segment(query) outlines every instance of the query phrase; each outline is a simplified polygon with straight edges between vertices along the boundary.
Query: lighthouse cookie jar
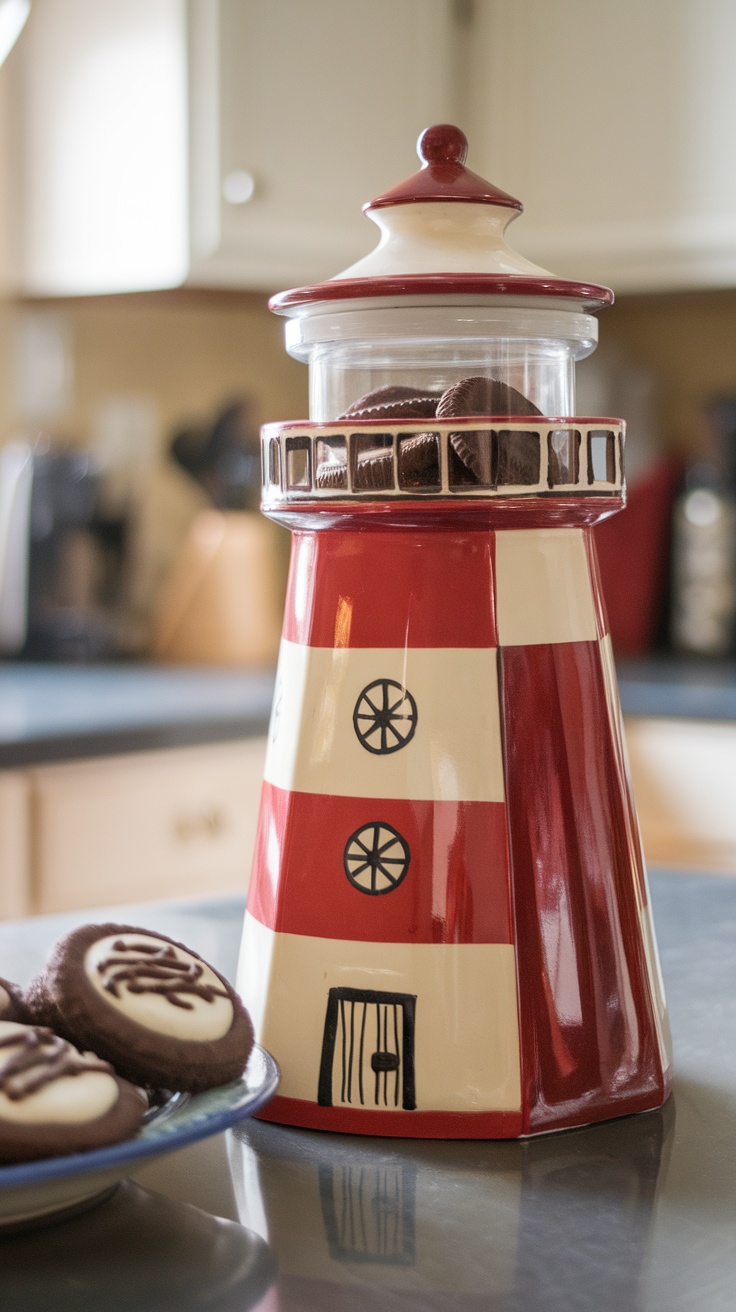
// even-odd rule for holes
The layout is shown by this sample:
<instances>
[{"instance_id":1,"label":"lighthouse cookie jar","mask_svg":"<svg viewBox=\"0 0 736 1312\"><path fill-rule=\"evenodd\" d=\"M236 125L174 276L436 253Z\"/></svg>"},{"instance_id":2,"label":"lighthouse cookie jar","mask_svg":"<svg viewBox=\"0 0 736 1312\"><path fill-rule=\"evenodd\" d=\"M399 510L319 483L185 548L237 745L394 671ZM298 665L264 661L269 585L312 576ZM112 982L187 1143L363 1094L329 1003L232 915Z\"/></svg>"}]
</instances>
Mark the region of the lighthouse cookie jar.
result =
<instances>
[{"instance_id":1,"label":"lighthouse cookie jar","mask_svg":"<svg viewBox=\"0 0 736 1312\"><path fill-rule=\"evenodd\" d=\"M511 251L503 233L522 205L464 167L468 143L458 128L439 124L419 138L420 171L364 207L382 233L374 252L329 282L284 292L270 303L286 320L286 349L310 367L310 420L267 425L263 433L263 510L293 533L292 559L256 846L238 980L260 1042L274 1053L283 1072L280 1090L262 1116L286 1124L363 1134L458 1138L518 1137L656 1108L669 1095L669 1039L641 846L628 777L614 670L597 572L592 526L624 506L622 422L575 415L574 367L597 343L595 312L613 300L606 288L559 279Z\"/></svg>"}]
</instances>

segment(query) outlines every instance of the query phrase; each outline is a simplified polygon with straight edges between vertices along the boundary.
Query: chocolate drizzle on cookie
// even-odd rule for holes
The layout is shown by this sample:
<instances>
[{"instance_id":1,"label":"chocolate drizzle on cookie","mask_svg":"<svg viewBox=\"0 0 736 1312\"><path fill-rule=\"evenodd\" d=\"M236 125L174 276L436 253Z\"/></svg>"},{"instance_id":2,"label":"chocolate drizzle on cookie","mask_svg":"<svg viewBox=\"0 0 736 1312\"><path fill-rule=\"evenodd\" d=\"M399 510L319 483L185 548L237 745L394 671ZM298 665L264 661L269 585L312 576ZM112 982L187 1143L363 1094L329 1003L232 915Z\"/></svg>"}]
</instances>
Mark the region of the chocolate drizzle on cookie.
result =
<instances>
[{"instance_id":1,"label":"chocolate drizzle on cookie","mask_svg":"<svg viewBox=\"0 0 736 1312\"><path fill-rule=\"evenodd\" d=\"M67 1042L45 1027L23 1026L0 1039L0 1049L17 1049L5 1061L0 1054L0 1092L12 1101L20 1101L61 1077L79 1075L94 1071L113 1074L112 1066L91 1054L83 1056Z\"/></svg>"},{"instance_id":2,"label":"chocolate drizzle on cookie","mask_svg":"<svg viewBox=\"0 0 736 1312\"><path fill-rule=\"evenodd\" d=\"M137 955L110 955L97 964L97 970L103 977L103 988L117 999L121 998L119 990L123 984L130 993L138 994L149 993L163 995L172 1005L193 1011L193 1003L178 995L185 994L196 995L211 1004L216 997L230 997L226 989L203 981L204 965L196 960L181 960L172 945L163 943L159 947L142 943L127 944L119 938L113 945L113 953Z\"/></svg>"}]
</instances>

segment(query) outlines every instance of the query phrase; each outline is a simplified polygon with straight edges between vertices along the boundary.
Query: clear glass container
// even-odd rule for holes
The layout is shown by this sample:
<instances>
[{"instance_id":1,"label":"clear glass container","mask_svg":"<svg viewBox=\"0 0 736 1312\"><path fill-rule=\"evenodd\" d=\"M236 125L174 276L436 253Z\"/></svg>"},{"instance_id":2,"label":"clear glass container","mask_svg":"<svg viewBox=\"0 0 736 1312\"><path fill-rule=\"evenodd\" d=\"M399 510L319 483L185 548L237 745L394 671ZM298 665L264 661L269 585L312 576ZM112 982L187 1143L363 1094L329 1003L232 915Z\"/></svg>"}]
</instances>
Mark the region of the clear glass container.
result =
<instances>
[{"instance_id":1,"label":"clear glass container","mask_svg":"<svg viewBox=\"0 0 736 1312\"><path fill-rule=\"evenodd\" d=\"M290 355L309 364L310 390L310 421L322 423L338 420L362 397L376 389L398 385L436 393L438 400L446 389L470 376L488 377L515 389L544 416L570 416L575 414L574 363L592 353L597 343L597 321L593 316L558 303L541 307L529 298L453 298L452 302L426 297L361 302L304 308L286 322L286 345Z\"/></svg>"}]
</instances>

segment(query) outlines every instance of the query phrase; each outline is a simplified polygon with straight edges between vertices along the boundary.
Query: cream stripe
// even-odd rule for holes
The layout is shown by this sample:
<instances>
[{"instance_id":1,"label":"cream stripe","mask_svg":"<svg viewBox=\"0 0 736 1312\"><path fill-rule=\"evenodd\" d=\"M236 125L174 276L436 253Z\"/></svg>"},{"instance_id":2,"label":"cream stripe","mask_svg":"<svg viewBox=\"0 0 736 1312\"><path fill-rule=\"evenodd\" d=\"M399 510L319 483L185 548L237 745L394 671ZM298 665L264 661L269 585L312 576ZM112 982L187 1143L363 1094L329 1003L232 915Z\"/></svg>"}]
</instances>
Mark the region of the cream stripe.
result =
<instances>
[{"instance_id":1,"label":"cream stripe","mask_svg":"<svg viewBox=\"0 0 736 1312\"><path fill-rule=\"evenodd\" d=\"M266 780L280 788L326 795L461 801L504 801L496 649L381 649L311 648L282 641L274 713L265 770ZM363 691L383 678L401 686L388 686L389 697L399 700L405 687L414 699L417 714L414 736L398 749L382 756L362 745L353 722L354 711ZM380 746L380 729L371 732L371 704L364 700L359 725L369 745ZM380 686L367 693L375 707L382 707L382 690ZM411 721L398 719L395 726L405 735ZM398 741L389 730L386 741L393 746ZM404 703L399 712L409 714L412 708Z\"/></svg>"},{"instance_id":2,"label":"cream stripe","mask_svg":"<svg viewBox=\"0 0 736 1312\"><path fill-rule=\"evenodd\" d=\"M316 1101L329 988L341 987L416 994L415 1072L417 1109L462 1111L519 1110L521 1098L515 955L512 945L389 944L354 942L274 933L246 914L237 986L254 1021L257 1040L273 1053L282 1070L280 1092L284 1096ZM339 1103L339 1081L333 1081L333 1102Z\"/></svg>"},{"instance_id":3,"label":"cream stripe","mask_svg":"<svg viewBox=\"0 0 736 1312\"><path fill-rule=\"evenodd\" d=\"M586 547L582 529L550 529L518 530L497 531L495 555L498 639L501 646L542 644L597 640L598 632Z\"/></svg>"},{"instance_id":4,"label":"cream stripe","mask_svg":"<svg viewBox=\"0 0 736 1312\"><path fill-rule=\"evenodd\" d=\"M638 882L635 884L647 970L654 1008L659 1048L663 1071L668 1069L672 1062L672 1046L670 1026L656 937L651 910L651 898L649 893L647 867L638 820L634 810L635 830L630 839L638 845L647 898L646 906L641 904ZM625 771L625 786L632 792L630 764L618 691L611 637L607 635L600 640L601 661L612 732L616 735L618 747Z\"/></svg>"}]
</instances>

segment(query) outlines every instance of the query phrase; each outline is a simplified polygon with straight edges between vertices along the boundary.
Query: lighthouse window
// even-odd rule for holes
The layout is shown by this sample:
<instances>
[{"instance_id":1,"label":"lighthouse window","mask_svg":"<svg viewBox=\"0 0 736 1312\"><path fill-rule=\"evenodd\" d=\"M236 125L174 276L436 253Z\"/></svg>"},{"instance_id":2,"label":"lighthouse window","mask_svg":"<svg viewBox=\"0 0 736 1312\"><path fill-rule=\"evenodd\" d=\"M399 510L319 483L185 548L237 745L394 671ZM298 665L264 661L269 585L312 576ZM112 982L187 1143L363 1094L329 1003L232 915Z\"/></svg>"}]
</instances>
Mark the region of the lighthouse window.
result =
<instances>
[{"instance_id":1,"label":"lighthouse window","mask_svg":"<svg viewBox=\"0 0 736 1312\"><path fill-rule=\"evenodd\" d=\"M538 432L527 430L499 430L496 435L497 441L497 485L532 485L539 482L540 472L540 441Z\"/></svg>"},{"instance_id":2,"label":"lighthouse window","mask_svg":"<svg viewBox=\"0 0 736 1312\"><path fill-rule=\"evenodd\" d=\"M610 430L600 430L590 430L589 437L588 464L588 483L601 482L613 483L615 479L615 458L614 433Z\"/></svg>"},{"instance_id":3,"label":"lighthouse window","mask_svg":"<svg viewBox=\"0 0 736 1312\"><path fill-rule=\"evenodd\" d=\"M449 484L451 490L461 490L468 487L482 487L489 488L495 486L493 436L490 430L481 431L464 430L450 434L448 445L448 462Z\"/></svg>"},{"instance_id":4,"label":"lighthouse window","mask_svg":"<svg viewBox=\"0 0 736 1312\"><path fill-rule=\"evenodd\" d=\"M322 438L318 439L316 447L316 475L315 480L317 488L334 488L347 489L347 450L345 437L336 435L328 439Z\"/></svg>"},{"instance_id":5,"label":"lighthouse window","mask_svg":"<svg viewBox=\"0 0 736 1312\"><path fill-rule=\"evenodd\" d=\"M381 678L372 682L363 689L355 705L353 716L353 723L358 740L365 749L376 755L388 755L400 750L410 742L415 733L418 715L416 703L411 693L398 682L387 678Z\"/></svg>"},{"instance_id":6,"label":"lighthouse window","mask_svg":"<svg viewBox=\"0 0 736 1312\"><path fill-rule=\"evenodd\" d=\"M548 437L548 486L551 488L559 485L576 484L579 476L579 462L580 432L572 429L550 430Z\"/></svg>"},{"instance_id":7,"label":"lighthouse window","mask_svg":"<svg viewBox=\"0 0 736 1312\"><path fill-rule=\"evenodd\" d=\"M371 434L357 433L352 435L353 487L355 491L376 491L394 489L393 449L394 437L390 434Z\"/></svg>"},{"instance_id":8,"label":"lighthouse window","mask_svg":"<svg viewBox=\"0 0 736 1312\"><path fill-rule=\"evenodd\" d=\"M439 433L426 432L400 438L398 461L399 485L403 488L432 491L438 490L441 485L440 470Z\"/></svg>"},{"instance_id":9,"label":"lighthouse window","mask_svg":"<svg viewBox=\"0 0 736 1312\"><path fill-rule=\"evenodd\" d=\"M279 444L277 439L271 439L269 445L269 483L277 487L280 486L280 451Z\"/></svg>"},{"instance_id":10,"label":"lighthouse window","mask_svg":"<svg viewBox=\"0 0 736 1312\"><path fill-rule=\"evenodd\" d=\"M309 490L311 485L310 468L311 459L310 438L306 437L286 438L286 458L287 484L288 490Z\"/></svg>"},{"instance_id":11,"label":"lighthouse window","mask_svg":"<svg viewBox=\"0 0 736 1312\"><path fill-rule=\"evenodd\" d=\"M375 821L363 826L352 834L347 841L344 851L344 869L351 886L372 897L391 893L405 879L410 863L410 852L409 845L393 826L383 821Z\"/></svg>"}]
</instances>

